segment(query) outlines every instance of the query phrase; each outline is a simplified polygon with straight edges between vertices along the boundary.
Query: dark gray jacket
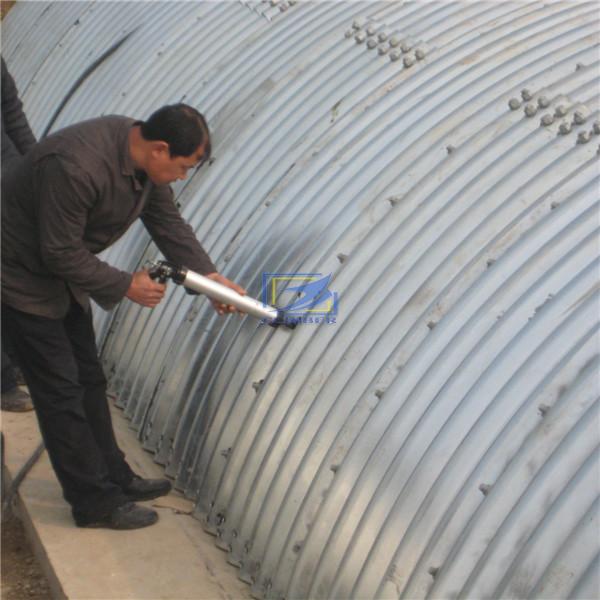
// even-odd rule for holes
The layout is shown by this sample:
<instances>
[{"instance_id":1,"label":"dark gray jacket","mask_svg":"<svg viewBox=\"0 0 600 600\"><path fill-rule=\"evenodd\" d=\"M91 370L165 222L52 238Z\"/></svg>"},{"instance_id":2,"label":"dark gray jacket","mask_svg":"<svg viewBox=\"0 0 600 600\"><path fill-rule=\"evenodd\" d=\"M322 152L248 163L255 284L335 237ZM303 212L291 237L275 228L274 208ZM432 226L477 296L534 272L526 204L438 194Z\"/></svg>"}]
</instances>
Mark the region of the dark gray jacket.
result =
<instances>
[{"instance_id":1,"label":"dark gray jacket","mask_svg":"<svg viewBox=\"0 0 600 600\"><path fill-rule=\"evenodd\" d=\"M36 141L22 108L22 103L19 98L15 83L6 66L4 58L1 59L1 157L3 168L13 159L25 154L34 146Z\"/></svg>"},{"instance_id":2,"label":"dark gray jacket","mask_svg":"<svg viewBox=\"0 0 600 600\"><path fill-rule=\"evenodd\" d=\"M51 135L37 144L2 182L2 301L21 311L51 318L62 318L70 305L70 292L83 307L88 307L90 295L101 307L110 308L122 299L130 286L132 276L98 259L95 255L114 243L139 216L159 249L169 260L203 274L217 271L189 225L184 222L175 204L170 186L155 186L141 172L135 172L129 152L128 133L135 120L120 116L107 116L73 125Z\"/></svg>"}]
</instances>

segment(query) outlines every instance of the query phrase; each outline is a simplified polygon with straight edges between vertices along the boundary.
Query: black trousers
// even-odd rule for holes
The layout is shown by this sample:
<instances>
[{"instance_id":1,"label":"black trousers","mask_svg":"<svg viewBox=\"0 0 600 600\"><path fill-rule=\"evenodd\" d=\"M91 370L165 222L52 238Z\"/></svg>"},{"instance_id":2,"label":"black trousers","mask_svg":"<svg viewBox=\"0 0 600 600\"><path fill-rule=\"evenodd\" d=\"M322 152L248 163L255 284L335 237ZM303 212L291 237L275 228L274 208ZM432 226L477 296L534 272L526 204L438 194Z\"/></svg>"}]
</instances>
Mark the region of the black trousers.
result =
<instances>
[{"instance_id":1,"label":"black trousers","mask_svg":"<svg viewBox=\"0 0 600 600\"><path fill-rule=\"evenodd\" d=\"M129 484L134 475L116 441L106 396L106 381L98 356L91 315L73 301L66 317L62 319L51 319L22 312L2 304L2 324L4 333L8 335L28 386L48 454L62 488L64 497L71 505L76 520L92 520L105 515L114 508L126 502L121 486Z\"/></svg>"},{"instance_id":2,"label":"black trousers","mask_svg":"<svg viewBox=\"0 0 600 600\"><path fill-rule=\"evenodd\" d=\"M2 347L1 354L1 391L2 393L10 391L17 387L17 383L15 371L9 356Z\"/></svg>"}]
</instances>

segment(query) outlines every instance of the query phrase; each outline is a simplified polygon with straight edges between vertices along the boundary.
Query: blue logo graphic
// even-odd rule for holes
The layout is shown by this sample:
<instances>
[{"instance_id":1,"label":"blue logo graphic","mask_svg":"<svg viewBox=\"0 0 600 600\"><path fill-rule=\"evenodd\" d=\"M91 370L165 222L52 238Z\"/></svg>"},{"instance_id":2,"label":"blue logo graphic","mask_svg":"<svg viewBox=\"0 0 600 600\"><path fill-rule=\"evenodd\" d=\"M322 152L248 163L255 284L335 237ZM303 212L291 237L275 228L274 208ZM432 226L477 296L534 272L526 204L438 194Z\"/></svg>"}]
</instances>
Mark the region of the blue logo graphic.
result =
<instances>
[{"instance_id":1,"label":"blue logo graphic","mask_svg":"<svg viewBox=\"0 0 600 600\"><path fill-rule=\"evenodd\" d=\"M279 307L284 313L286 319L298 323L335 323L338 312L338 294L328 289L332 274L324 276L320 273L263 273L263 282L262 301L266 304Z\"/></svg>"}]
</instances>

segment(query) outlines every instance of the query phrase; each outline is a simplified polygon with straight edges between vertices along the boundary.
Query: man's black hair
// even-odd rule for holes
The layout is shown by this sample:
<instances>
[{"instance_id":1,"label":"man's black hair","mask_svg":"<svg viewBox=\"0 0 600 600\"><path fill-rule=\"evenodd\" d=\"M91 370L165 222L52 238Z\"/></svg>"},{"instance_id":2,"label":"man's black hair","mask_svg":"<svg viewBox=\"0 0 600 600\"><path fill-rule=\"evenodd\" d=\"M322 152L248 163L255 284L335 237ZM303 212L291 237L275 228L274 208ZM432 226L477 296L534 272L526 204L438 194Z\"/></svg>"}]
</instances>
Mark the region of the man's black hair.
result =
<instances>
[{"instance_id":1,"label":"man's black hair","mask_svg":"<svg viewBox=\"0 0 600 600\"><path fill-rule=\"evenodd\" d=\"M211 147L209 130L204 116L194 108L188 105L181 103L177 104L164 106L153 113L146 122L141 122L141 134L146 141L163 141L169 144L170 157L185 156L190 156L200 147L204 148L206 161L210 157Z\"/></svg>"}]
</instances>

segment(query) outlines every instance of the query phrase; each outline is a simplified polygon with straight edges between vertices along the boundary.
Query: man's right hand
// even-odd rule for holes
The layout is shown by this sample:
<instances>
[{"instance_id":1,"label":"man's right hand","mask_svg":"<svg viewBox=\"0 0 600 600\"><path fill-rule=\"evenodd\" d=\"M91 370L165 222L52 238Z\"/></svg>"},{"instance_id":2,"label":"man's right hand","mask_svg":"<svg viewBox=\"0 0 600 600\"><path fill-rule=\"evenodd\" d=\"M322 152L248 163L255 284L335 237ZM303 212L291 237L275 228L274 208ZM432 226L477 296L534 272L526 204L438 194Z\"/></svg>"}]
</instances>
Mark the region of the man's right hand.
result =
<instances>
[{"instance_id":1,"label":"man's right hand","mask_svg":"<svg viewBox=\"0 0 600 600\"><path fill-rule=\"evenodd\" d=\"M166 285L158 282L151 279L146 270L133 273L131 284L126 294L127 298L143 306L152 308L159 304L163 297L166 289Z\"/></svg>"}]
</instances>

